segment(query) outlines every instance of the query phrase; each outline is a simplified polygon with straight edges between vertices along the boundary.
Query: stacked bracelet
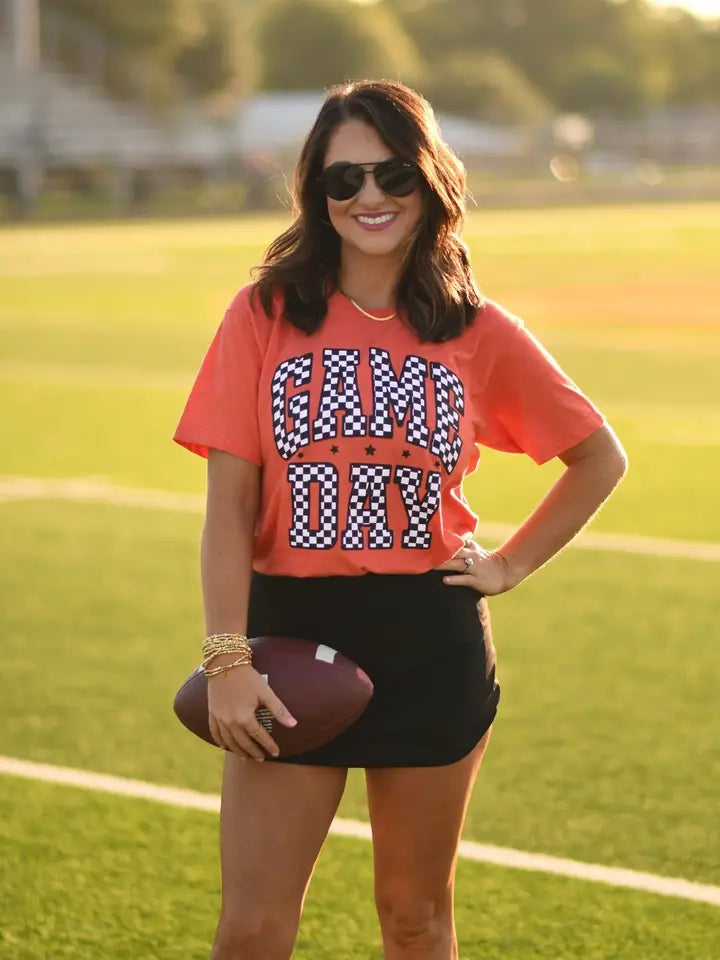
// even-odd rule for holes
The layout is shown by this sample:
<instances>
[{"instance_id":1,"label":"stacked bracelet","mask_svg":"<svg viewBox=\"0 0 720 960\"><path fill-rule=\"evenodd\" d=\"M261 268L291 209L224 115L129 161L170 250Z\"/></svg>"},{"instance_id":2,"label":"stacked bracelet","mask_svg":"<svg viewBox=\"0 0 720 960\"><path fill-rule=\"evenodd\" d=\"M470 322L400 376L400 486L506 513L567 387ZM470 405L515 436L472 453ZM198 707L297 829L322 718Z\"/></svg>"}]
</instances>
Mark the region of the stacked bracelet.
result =
<instances>
[{"instance_id":1,"label":"stacked bracelet","mask_svg":"<svg viewBox=\"0 0 720 960\"><path fill-rule=\"evenodd\" d=\"M206 677L212 677L238 666L252 664L252 652L247 637L241 634L233 633L223 633L208 636L203 643L202 650L202 668ZM241 655L233 662L210 668L210 663L215 657L229 653L237 653Z\"/></svg>"},{"instance_id":2,"label":"stacked bracelet","mask_svg":"<svg viewBox=\"0 0 720 960\"><path fill-rule=\"evenodd\" d=\"M203 671L207 679L208 678L221 674L226 674L228 670L238 666L247 665L251 665L251 660L244 656L230 663L211 668L204 667Z\"/></svg>"}]
</instances>

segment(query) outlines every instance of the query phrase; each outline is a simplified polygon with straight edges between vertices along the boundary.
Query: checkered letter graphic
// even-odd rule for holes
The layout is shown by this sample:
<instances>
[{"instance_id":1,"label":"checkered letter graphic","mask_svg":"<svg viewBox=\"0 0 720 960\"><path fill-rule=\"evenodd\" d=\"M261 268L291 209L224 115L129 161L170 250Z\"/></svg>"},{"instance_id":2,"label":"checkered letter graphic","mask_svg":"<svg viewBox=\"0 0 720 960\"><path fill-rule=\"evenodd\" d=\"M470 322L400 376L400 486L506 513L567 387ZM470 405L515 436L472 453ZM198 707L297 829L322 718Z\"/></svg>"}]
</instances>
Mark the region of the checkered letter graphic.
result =
<instances>
[{"instance_id":1,"label":"checkered letter graphic","mask_svg":"<svg viewBox=\"0 0 720 960\"><path fill-rule=\"evenodd\" d=\"M407 355L399 380L395 375L388 351L378 348L370 347L370 363L372 371L374 405L370 425L370 435L376 437L393 437L394 421L390 413L391 406L397 423L401 424L409 414L406 430L406 442L427 448L429 440L429 430L427 424L425 381L427 374L427 361L415 355Z\"/></svg>"},{"instance_id":2,"label":"checkered letter graphic","mask_svg":"<svg viewBox=\"0 0 720 960\"><path fill-rule=\"evenodd\" d=\"M413 549L425 549L430 547L432 535L427 528L440 504L441 474L435 471L427 472L426 495L421 502L418 497L423 471L419 468L396 465L394 482L398 484L408 519L408 527L402 532L402 548Z\"/></svg>"},{"instance_id":3,"label":"checkered letter graphic","mask_svg":"<svg viewBox=\"0 0 720 960\"><path fill-rule=\"evenodd\" d=\"M287 474L291 489L292 524L289 533L289 546L312 549L327 549L333 547L337 541L338 527L338 510L339 488L337 469L331 463L288 463ZM318 486L319 502L317 527L311 528L311 495L313 483Z\"/></svg>"},{"instance_id":4,"label":"checkered letter graphic","mask_svg":"<svg viewBox=\"0 0 720 960\"><path fill-rule=\"evenodd\" d=\"M463 442L459 435L460 425L460 414L464 413L464 387L457 375L439 362L430 362L430 374L435 384L436 426L432 437L430 451L439 457L449 475L454 469L463 446ZM454 396L455 404L451 404L451 392ZM455 431L454 439L450 438L451 430Z\"/></svg>"},{"instance_id":5,"label":"checkered letter graphic","mask_svg":"<svg viewBox=\"0 0 720 960\"><path fill-rule=\"evenodd\" d=\"M323 352L323 364L325 368L325 374L317 417L313 423L313 439L317 441L337 437L337 422L336 411L340 409L344 410L342 435L346 437L366 436L367 418L363 415L357 381L356 368L360 359L360 351L355 349L327 348Z\"/></svg>"},{"instance_id":6,"label":"checkered letter graphic","mask_svg":"<svg viewBox=\"0 0 720 960\"><path fill-rule=\"evenodd\" d=\"M286 460L293 456L301 447L308 445L310 441L309 424L309 413L310 395L308 390L298 393L287 399L287 383L292 378L296 387L308 384L311 378L313 355L310 353L296 357L288 358L278 365L272 379L272 414L274 437L278 452ZM291 417L292 427L287 429L287 414Z\"/></svg>"},{"instance_id":7,"label":"checkered letter graphic","mask_svg":"<svg viewBox=\"0 0 720 960\"><path fill-rule=\"evenodd\" d=\"M368 527L368 546L372 549L388 549L392 547L394 536L387 523L386 487L391 478L392 469L390 465L372 464L351 464L350 479L353 484L349 499L346 529L342 532L341 543L342 548L347 550L362 549L364 545L363 527Z\"/></svg>"}]
</instances>

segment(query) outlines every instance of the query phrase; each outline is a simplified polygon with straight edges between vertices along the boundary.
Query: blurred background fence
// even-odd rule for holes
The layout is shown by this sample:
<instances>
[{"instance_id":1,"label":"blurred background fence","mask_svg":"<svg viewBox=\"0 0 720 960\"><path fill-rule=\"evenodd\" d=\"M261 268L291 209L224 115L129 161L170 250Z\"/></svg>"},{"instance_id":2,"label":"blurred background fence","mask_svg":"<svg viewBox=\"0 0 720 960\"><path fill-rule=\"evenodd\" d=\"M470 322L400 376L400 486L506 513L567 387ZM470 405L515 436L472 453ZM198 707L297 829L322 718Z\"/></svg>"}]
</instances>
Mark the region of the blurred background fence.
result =
<instances>
[{"instance_id":1,"label":"blurred background fence","mask_svg":"<svg viewBox=\"0 0 720 960\"><path fill-rule=\"evenodd\" d=\"M468 166L471 192L480 205L658 198L708 199L720 196L720 22L703 21L682 10L660 10L640 0L383 0L164 0L152 4L131 0L0 0L0 218L94 216L133 213L230 213L250 209L271 209L288 203L287 184L297 152L329 85L348 78L388 76L402 79L424 92L436 106L443 133Z\"/></svg>"}]
</instances>

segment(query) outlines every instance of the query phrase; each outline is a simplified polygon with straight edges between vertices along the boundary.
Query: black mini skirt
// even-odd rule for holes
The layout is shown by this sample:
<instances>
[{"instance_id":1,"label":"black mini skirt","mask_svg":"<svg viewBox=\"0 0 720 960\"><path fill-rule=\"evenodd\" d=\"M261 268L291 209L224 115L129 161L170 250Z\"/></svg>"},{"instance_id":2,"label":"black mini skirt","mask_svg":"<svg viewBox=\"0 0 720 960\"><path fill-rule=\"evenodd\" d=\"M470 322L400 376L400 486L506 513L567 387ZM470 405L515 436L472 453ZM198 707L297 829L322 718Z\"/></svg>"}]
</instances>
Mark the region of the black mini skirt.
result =
<instances>
[{"instance_id":1,"label":"black mini skirt","mask_svg":"<svg viewBox=\"0 0 720 960\"><path fill-rule=\"evenodd\" d=\"M308 639L334 648L358 664L374 683L374 695L364 713L344 733L320 748L290 757L270 760L278 762L350 767L447 765L467 755L490 728L497 711L500 689L496 677L495 654L486 599L469 588L443 584L444 571L432 570L422 574L373 574L303 578L252 573L247 635L293 636Z\"/></svg>"}]
</instances>

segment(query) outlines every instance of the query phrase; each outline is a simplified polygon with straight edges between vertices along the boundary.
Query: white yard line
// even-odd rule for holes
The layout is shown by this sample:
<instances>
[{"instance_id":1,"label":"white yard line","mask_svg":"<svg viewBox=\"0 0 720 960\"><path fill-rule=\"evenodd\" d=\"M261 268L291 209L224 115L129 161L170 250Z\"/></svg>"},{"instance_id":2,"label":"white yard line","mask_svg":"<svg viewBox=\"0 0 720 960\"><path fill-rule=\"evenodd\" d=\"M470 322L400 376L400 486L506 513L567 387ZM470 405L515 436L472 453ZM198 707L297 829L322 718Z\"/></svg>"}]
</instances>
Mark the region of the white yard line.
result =
<instances>
[{"instance_id":1,"label":"white yard line","mask_svg":"<svg viewBox=\"0 0 720 960\"><path fill-rule=\"evenodd\" d=\"M189 494L167 491L114 486L101 479L82 478L51 479L28 477L7 477L0 477L0 502L31 500L60 500L134 507L181 512L200 513L204 508L204 496L197 494Z\"/></svg>"},{"instance_id":2,"label":"white yard line","mask_svg":"<svg viewBox=\"0 0 720 960\"><path fill-rule=\"evenodd\" d=\"M85 478L50 479L15 476L0 477L0 502L31 500L63 500L173 511L198 513L204 510L204 499L202 495L116 486L101 479ZM656 538L635 535L587 531L578 536L570 546L580 549L714 562L720 562L720 543ZM516 530L512 524L481 522L478 533L478 539L503 540Z\"/></svg>"},{"instance_id":3,"label":"white yard line","mask_svg":"<svg viewBox=\"0 0 720 960\"><path fill-rule=\"evenodd\" d=\"M464 859L495 864L506 867L552 874L716 905L720 905L720 886L694 882L621 868L610 867L463 840L460 845L460 856ZM0 756L0 773L33 780L65 785L127 797L139 798L176 807L219 812L220 796L189 790L157 785L142 781ZM370 824L358 821L335 818L330 833L371 841Z\"/></svg>"}]
</instances>

